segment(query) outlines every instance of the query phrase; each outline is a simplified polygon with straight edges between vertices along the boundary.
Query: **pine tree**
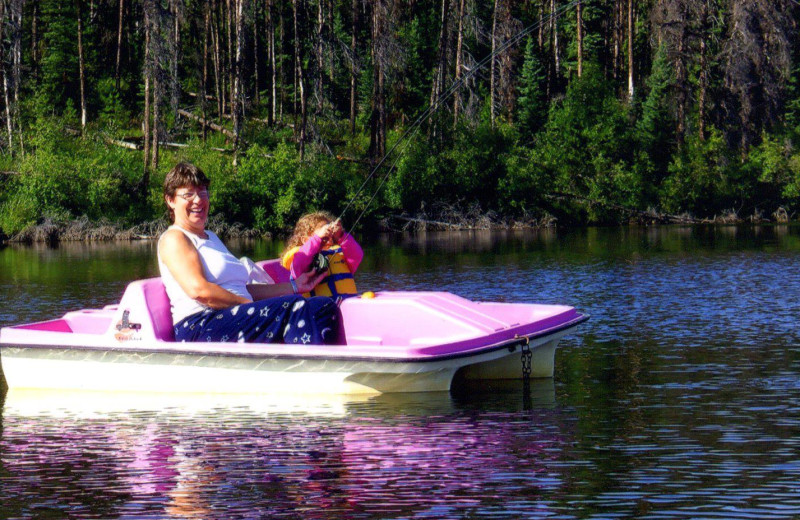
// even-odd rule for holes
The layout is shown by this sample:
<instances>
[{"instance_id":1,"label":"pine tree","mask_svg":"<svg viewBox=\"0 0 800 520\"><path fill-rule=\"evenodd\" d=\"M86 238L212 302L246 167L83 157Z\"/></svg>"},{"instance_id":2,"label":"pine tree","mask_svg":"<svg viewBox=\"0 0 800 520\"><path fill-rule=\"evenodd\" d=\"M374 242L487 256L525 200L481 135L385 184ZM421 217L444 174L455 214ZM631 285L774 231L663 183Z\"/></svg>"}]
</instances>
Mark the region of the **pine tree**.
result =
<instances>
[{"instance_id":1,"label":"pine tree","mask_svg":"<svg viewBox=\"0 0 800 520\"><path fill-rule=\"evenodd\" d=\"M641 113L636 126L636 134L648 165L650 180L645 184L648 189L654 189L658 186L666 175L670 160L675 147L675 106L671 106L670 95L674 80L674 70L670 62L667 50L661 45L656 53L652 67L651 73L646 82L647 90L647 95L642 104Z\"/></svg>"},{"instance_id":2,"label":"pine tree","mask_svg":"<svg viewBox=\"0 0 800 520\"><path fill-rule=\"evenodd\" d=\"M41 82L40 89L45 95L47 102L58 111L64 107L67 99L79 91L79 58L77 53L75 36L78 31L77 20L74 14L74 2L70 0L44 0L41 4L41 18L40 22L43 27L42 33Z\"/></svg>"},{"instance_id":3,"label":"pine tree","mask_svg":"<svg viewBox=\"0 0 800 520\"><path fill-rule=\"evenodd\" d=\"M521 135L530 136L540 129L547 117L547 104L545 94L547 76L545 69L541 62L538 52L538 48L532 36L527 41L524 61L518 89L519 94L518 101L518 114L517 119Z\"/></svg>"},{"instance_id":4,"label":"pine tree","mask_svg":"<svg viewBox=\"0 0 800 520\"><path fill-rule=\"evenodd\" d=\"M786 124L791 136L794 138L796 146L800 146L800 63L795 68L787 86L787 107L785 119Z\"/></svg>"}]
</instances>

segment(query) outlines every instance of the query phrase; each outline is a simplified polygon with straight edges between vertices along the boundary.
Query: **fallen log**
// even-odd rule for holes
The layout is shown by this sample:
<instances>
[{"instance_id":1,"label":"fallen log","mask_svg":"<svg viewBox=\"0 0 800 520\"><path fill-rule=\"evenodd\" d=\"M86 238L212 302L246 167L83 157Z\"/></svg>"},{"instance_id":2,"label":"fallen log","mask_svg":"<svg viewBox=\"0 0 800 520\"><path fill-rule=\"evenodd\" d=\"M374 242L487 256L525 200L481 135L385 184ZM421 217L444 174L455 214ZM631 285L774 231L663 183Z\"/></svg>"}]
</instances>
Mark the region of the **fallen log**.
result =
<instances>
[{"instance_id":1,"label":"fallen log","mask_svg":"<svg viewBox=\"0 0 800 520\"><path fill-rule=\"evenodd\" d=\"M236 138L235 134L231 131L217 124L207 120L188 111L183 109L179 109L178 114L188 119L193 120L218 132L219 132L228 137L235 140Z\"/></svg>"},{"instance_id":2,"label":"fallen log","mask_svg":"<svg viewBox=\"0 0 800 520\"><path fill-rule=\"evenodd\" d=\"M168 148L183 149L190 147L190 145L185 143L163 142L159 142L159 146ZM207 149L219 152L226 153L233 153L234 150L225 148L213 147L206 147Z\"/></svg>"},{"instance_id":3,"label":"fallen log","mask_svg":"<svg viewBox=\"0 0 800 520\"><path fill-rule=\"evenodd\" d=\"M335 155L336 159L340 161L350 162L354 163L363 164L369 164L371 161L368 159L362 159L344 156L339 155Z\"/></svg>"},{"instance_id":4,"label":"fallen log","mask_svg":"<svg viewBox=\"0 0 800 520\"><path fill-rule=\"evenodd\" d=\"M191 97L197 98L201 97L199 93L184 91L185 94ZM206 94L206 100L216 101L216 99L214 96Z\"/></svg>"},{"instance_id":5,"label":"fallen log","mask_svg":"<svg viewBox=\"0 0 800 520\"><path fill-rule=\"evenodd\" d=\"M122 140L115 139L108 137L103 137L104 142L108 144L114 145L120 147L133 150L140 150L142 149L141 145Z\"/></svg>"}]
</instances>

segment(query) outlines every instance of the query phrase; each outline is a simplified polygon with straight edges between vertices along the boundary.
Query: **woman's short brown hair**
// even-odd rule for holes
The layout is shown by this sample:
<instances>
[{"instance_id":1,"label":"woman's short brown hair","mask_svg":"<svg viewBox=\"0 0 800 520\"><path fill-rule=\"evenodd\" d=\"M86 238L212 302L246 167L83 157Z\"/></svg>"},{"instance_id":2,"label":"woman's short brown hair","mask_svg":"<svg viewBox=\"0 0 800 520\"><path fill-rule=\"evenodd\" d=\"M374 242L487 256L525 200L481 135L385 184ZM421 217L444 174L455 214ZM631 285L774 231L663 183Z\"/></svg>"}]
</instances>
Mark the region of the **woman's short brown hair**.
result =
<instances>
[{"instance_id":1,"label":"woman's short brown hair","mask_svg":"<svg viewBox=\"0 0 800 520\"><path fill-rule=\"evenodd\" d=\"M184 162L180 162L173 167L168 173L165 178L164 185L164 195L174 198L177 189L185 186L202 187L207 189L210 184L209 180L200 168L190 163Z\"/></svg>"},{"instance_id":2,"label":"woman's short brown hair","mask_svg":"<svg viewBox=\"0 0 800 520\"><path fill-rule=\"evenodd\" d=\"M163 187L163 192L165 197L174 198L177 190L182 187L195 187L208 189L210 182L203 171L198 167L190 163L184 162L180 162L171 169L166 176ZM171 221L174 221L174 211L168 206Z\"/></svg>"}]
</instances>

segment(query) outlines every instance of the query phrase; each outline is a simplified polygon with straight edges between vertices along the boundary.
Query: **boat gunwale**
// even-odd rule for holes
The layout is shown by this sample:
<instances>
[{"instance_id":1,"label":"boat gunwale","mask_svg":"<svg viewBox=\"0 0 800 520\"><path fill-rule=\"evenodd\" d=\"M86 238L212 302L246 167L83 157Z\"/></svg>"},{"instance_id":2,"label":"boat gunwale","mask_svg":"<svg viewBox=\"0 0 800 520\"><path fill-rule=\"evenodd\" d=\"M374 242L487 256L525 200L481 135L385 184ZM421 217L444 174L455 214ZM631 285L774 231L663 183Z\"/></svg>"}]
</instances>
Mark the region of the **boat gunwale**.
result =
<instances>
[{"instance_id":1,"label":"boat gunwale","mask_svg":"<svg viewBox=\"0 0 800 520\"><path fill-rule=\"evenodd\" d=\"M174 348L135 348L128 344L111 346L81 345L55 345L8 343L3 343L0 335L0 365L2 361L2 350L12 348L38 350L101 351L135 354L163 354L216 357L272 359L313 359L333 361L401 363L429 363L470 357L507 348L513 353L517 345L544 338L575 327L589 319L589 314L576 313L576 317L568 321L546 329L502 340L492 344L473 347L462 351L437 354L406 356L360 356L328 355L336 351L337 345L325 346L325 353L264 353L243 351L239 352L226 351L178 350ZM156 339L156 345L186 345L194 342L168 342ZM348 345L338 345L344 347Z\"/></svg>"}]
</instances>

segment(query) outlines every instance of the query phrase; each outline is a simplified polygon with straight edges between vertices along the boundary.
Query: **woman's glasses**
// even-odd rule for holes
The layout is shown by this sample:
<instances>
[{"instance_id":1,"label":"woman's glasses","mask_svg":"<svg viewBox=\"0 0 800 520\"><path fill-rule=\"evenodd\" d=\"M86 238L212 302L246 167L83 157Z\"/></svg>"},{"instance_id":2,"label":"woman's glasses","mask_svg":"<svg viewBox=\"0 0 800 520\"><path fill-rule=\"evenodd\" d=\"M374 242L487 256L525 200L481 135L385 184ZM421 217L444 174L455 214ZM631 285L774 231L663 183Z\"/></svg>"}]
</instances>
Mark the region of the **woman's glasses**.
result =
<instances>
[{"instance_id":1,"label":"woman's glasses","mask_svg":"<svg viewBox=\"0 0 800 520\"><path fill-rule=\"evenodd\" d=\"M196 196L203 200L209 200L209 194L208 190L204 189L197 191L187 191L183 193L176 193L176 196L182 198L188 202L194 200Z\"/></svg>"}]
</instances>

